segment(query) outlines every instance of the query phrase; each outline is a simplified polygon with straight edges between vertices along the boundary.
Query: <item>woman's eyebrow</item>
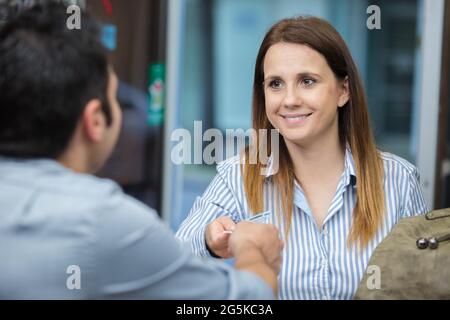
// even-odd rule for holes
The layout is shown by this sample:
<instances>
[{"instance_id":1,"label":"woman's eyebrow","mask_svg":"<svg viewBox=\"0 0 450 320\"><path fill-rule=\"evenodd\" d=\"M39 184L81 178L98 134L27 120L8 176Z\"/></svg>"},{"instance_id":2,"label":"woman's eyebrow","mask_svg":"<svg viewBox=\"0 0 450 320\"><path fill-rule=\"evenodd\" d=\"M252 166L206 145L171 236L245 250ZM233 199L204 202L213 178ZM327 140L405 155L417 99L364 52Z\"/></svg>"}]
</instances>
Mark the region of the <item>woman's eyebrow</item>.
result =
<instances>
[{"instance_id":1,"label":"woman's eyebrow","mask_svg":"<svg viewBox=\"0 0 450 320\"><path fill-rule=\"evenodd\" d=\"M274 75L267 75L269 76L265 77L264 81L276 79L280 79L281 77L282 76Z\"/></svg>"},{"instance_id":2,"label":"woman's eyebrow","mask_svg":"<svg viewBox=\"0 0 450 320\"><path fill-rule=\"evenodd\" d=\"M296 75L299 78L308 77L315 77L321 79L323 78L318 74L313 72L307 71L303 71L305 72L301 72ZM276 79L280 79L283 77L275 74L270 74L263 80L266 81Z\"/></svg>"},{"instance_id":3,"label":"woman's eyebrow","mask_svg":"<svg viewBox=\"0 0 450 320\"><path fill-rule=\"evenodd\" d=\"M302 72L297 75L299 77L305 77L309 76L316 77L321 79L322 77L318 74L313 72L305 71L307 72Z\"/></svg>"}]
</instances>

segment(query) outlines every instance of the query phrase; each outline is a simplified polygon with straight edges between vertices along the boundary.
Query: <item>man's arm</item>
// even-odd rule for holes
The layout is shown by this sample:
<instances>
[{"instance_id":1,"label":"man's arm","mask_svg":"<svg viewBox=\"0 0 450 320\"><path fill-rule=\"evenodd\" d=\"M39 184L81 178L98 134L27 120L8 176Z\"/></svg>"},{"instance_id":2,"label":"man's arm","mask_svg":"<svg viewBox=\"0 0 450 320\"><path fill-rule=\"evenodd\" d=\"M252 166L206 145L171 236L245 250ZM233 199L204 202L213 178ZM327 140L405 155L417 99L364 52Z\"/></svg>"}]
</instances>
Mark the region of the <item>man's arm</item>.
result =
<instances>
[{"instance_id":1,"label":"man's arm","mask_svg":"<svg viewBox=\"0 0 450 320\"><path fill-rule=\"evenodd\" d=\"M96 284L94 296L99 298L108 299L273 299L273 277L263 266L264 262L254 253L250 255L247 253L241 254L237 261L243 273L221 262L195 256L175 239L172 232L163 224L159 220L155 213L139 203L123 195L125 199L99 215L98 228L98 242L94 245L96 266L95 271ZM251 261L252 258L258 258L260 262ZM270 286L263 280L270 280Z\"/></svg>"},{"instance_id":2,"label":"man's arm","mask_svg":"<svg viewBox=\"0 0 450 320\"><path fill-rule=\"evenodd\" d=\"M254 247L249 249L241 254L237 254L236 262L235 267L240 270L247 271L255 274L262 278L272 289L275 296L277 295L278 288L277 283L277 274L269 265L265 260L263 253L258 248Z\"/></svg>"},{"instance_id":3,"label":"man's arm","mask_svg":"<svg viewBox=\"0 0 450 320\"><path fill-rule=\"evenodd\" d=\"M229 241L229 248L231 253L235 258L236 263L235 265L237 269L253 272L262 278L265 282L271 286L275 296L277 293L277 275L279 271L281 263L281 252L284 246L283 242L279 239L278 230L275 226L268 224L261 224L249 222L242 222L237 224Z\"/></svg>"}]
</instances>

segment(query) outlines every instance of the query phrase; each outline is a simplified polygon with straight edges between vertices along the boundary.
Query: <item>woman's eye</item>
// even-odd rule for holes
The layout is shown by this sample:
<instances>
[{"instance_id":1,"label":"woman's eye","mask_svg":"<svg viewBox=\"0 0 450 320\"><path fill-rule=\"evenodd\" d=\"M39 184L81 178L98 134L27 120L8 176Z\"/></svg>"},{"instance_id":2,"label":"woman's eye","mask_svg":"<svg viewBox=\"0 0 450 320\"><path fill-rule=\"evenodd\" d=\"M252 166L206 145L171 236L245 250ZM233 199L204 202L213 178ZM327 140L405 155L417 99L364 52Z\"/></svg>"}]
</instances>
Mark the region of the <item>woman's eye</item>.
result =
<instances>
[{"instance_id":1,"label":"woman's eye","mask_svg":"<svg viewBox=\"0 0 450 320\"><path fill-rule=\"evenodd\" d=\"M282 87L282 82L279 80L273 80L269 83L269 87L274 89L278 89Z\"/></svg>"},{"instance_id":2,"label":"woman's eye","mask_svg":"<svg viewBox=\"0 0 450 320\"><path fill-rule=\"evenodd\" d=\"M306 78L304 79L300 82L306 86L310 86L316 83L317 82L313 79L309 78Z\"/></svg>"}]
</instances>

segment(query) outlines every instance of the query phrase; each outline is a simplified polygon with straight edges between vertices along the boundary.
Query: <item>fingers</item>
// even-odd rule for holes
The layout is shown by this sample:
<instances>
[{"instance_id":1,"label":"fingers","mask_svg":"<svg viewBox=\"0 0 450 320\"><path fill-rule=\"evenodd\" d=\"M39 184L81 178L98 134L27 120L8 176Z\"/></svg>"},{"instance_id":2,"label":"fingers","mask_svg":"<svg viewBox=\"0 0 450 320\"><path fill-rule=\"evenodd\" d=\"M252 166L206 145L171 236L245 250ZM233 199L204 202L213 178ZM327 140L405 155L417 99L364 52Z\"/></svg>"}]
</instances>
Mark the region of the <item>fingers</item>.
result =
<instances>
[{"instance_id":1,"label":"fingers","mask_svg":"<svg viewBox=\"0 0 450 320\"><path fill-rule=\"evenodd\" d=\"M270 265L274 271L277 275L280 271L280 269L282 261L282 251L284 247L284 244L282 240L278 239L277 241L272 242L272 246L267 247L263 250L266 260Z\"/></svg>"},{"instance_id":2,"label":"fingers","mask_svg":"<svg viewBox=\"0 0 450 320\"><path fill-rule=\"evenodd\" d=\"M279 245L278 243L279 247L279 251L281 252L284 248L284 241L280 239L279 240Z\"/></svg>"},{"instance_id":3,"label":"fingers","mask_svg":"<svg viewBox=\"0 0 450 320\"><path fill-rule=\"evenodd\" d=\"M276 274L279 274L280 270L281 272L282 256L280 256L275 262L273 266L274 270Z\"/></svg>"},{"instance_id":4,"label":"fingers","mask_svg":"<svg viewBox=\"0 0 450 320\"><path fill-rule=\"evenodd\" d=\"M223 244L227 243L229 238L231 234L229 233L223 232L225 231L221 228L217 228L211 231L211 241L216 244L223 243Z\"/></svg>"},{"instance_id":5,"label":"fingers","mask_svg":"<svg viewBox=\"0 0 450 320\"><path fill-rule=\"evenodd\" d=\"M231 254L228 245L229 239L231 234L226 232L234 230L235 224L230 217L220 217L209 224L206 230L205 238L209 249L213 251L217 256L224 258L230 258Z\"/></svg>"},{"instance_id":6,"label":"fingers","mask_svg":"<svg viewBox=\"0 0 450 320\"><path fill-rule=\"evenodd\" d=\"M228 216L224 216L217 219L216 221L221 224L223 228L222 232L225 231L232 231L235 229L236 225L233 220L229 217Z\"/></svg>"},{"instance_id":7,"label":"fingers","mask_svg":"<svg viewBox=\"0 0 450 320\"><path fill-rule=\"evenodd\" d=\"M234 256L233 251L243 246L251 244L260 249L263 253L267 262L273 265L276 270L279 270L279 264L281 261L280 254L284 247L284 243L279 238L278 228L274 225L270 224L260 224L251 222L243 221L236 225L231 218L226 215L215 220L207 226L205 237L208 247L215 254L223 258L228 258ZM229 240L233 233L234 235L233 240ZM237 234L234 234L234 229Z\"/></svg>"}]
</instances>

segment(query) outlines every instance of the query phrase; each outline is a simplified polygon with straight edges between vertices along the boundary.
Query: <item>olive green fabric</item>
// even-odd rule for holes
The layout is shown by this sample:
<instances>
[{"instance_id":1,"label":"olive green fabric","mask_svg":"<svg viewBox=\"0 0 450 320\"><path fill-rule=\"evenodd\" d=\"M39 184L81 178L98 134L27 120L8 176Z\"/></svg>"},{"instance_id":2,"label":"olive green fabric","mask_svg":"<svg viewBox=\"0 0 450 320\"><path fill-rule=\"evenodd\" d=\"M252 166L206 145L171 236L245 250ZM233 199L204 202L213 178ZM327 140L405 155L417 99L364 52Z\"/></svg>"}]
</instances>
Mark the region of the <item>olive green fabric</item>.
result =
<instances>
[{"instance_id":1,"label":"olive green fabric","mask_svg":"<svg viewBox=\"0 0 450 320\"><path fill-rule=\"evenodd\" d=\"M424 216L420 216L402 219L385 239L381 242L372 255L365 273L354 298L359 299L450 299L450 241L440 242L438 248L433 250L429 248L419 249L416 243L419 238L441 237L450 234L450 209L446 209L433 211ZM379 288L375 288L377 273L380 277Z\"/></svg>"}]
</instances>

